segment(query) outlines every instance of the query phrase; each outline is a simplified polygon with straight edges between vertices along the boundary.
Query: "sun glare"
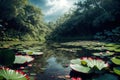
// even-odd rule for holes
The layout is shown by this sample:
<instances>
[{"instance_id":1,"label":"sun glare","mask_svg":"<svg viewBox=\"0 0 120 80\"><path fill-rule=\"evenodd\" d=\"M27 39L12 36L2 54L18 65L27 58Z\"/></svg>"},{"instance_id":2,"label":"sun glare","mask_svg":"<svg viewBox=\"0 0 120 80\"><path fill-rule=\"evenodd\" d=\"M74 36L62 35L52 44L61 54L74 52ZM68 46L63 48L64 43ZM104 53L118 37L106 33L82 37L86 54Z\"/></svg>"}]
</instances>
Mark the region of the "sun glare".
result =
<instances>
[{"instance_id":1,"label":"sun glare","mask_svg":"<svg viewBox=\"0 0 120 80\"><path fill-rule=\"evenodd\" d=\"M46 6L51 6L51 7L47 13L46 14L46 15L50 15L57 12L61 10L61 13L63 13L67 11L73 6L73 2L71 2L67 0L48 0L48 3L47 1Z\"/></svg>"}]
</instances>

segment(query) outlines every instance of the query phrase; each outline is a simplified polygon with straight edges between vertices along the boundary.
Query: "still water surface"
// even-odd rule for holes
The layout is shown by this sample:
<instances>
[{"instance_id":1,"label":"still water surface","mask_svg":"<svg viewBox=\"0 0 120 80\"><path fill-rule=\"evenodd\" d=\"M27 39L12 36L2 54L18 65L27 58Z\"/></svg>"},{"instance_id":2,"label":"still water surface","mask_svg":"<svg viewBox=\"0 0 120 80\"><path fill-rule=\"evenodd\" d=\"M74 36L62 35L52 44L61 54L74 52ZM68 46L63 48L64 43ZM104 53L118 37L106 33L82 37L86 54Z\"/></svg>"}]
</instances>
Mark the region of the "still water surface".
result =
<instances>
[{"instance_id":1,"label":"still water surface","mask_svg":"<svg viewBox=\"0 0 120 80\"><path fill-rule=\"evenodd\" d=\"M71 70L71 68L69 66L70 60L77 57L75 53L70 51L58 50L58 48L52 46L52 47L47 45L46 47L45 45L43 49L42 47L42 51L45 53L43 55L35 57L35 61L32 62L33 66L32 67L27 69L31 76L35 77L36 80L65 80L65 77L67 74L68 76Z\"/></svg>"}]
</instances>

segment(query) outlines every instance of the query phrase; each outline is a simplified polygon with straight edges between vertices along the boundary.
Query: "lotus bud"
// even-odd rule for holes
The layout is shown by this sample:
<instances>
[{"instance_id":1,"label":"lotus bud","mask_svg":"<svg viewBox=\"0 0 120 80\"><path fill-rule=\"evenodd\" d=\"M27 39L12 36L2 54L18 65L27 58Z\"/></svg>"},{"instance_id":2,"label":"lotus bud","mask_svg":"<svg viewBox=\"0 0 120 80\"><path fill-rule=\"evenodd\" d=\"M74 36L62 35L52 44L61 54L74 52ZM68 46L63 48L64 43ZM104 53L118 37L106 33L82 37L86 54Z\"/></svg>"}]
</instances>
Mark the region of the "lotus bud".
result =
<instances>
[{"instance_id":1,"label":"lotus bud","mask_svg":"<svg viewBox=\"0 0 120 80\"><path fill-rule=\"evenodd\" d=\"M106 53L110 53L110 51L106 51Z\"/></svg>"},{"instance_id":2,"label":"lotus bud","mask_svg":"<svg viewBox=\"0 0 120 80\"><path fill-rule=\"evenodd\" d=\"M102 55L103 53L102 52L98 53Z\"/></svg>"}]
</instances>

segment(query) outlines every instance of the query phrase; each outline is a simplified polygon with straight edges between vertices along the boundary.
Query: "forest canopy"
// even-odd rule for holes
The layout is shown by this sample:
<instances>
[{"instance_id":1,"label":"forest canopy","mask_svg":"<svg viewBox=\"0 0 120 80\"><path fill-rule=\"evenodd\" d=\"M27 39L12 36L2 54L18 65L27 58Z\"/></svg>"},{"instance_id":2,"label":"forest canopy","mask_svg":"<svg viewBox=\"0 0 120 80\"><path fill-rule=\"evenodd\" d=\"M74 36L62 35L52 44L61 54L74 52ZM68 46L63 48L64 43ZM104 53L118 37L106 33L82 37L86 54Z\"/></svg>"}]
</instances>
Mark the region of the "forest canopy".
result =
<instances>
[{"instance_id":1,"label":"forest canopy","mask_svg":"<svg viewBox=\"0 0 120 80\"><path fill-rule=\"evenodd\" d=\"M75 4L77 8L69 12L69 14L66 14L58 19L56 22L50 23L51 26L55 25L53 31L50 35L49 38L53 39L54 40L58 40L58 41L62 39L72 39L70 40L79 39L101 39L113 41L120 41L120 8L120 1L118 0L86 0L83 2L79 1L79 2Z\"/></svg>"},{"instance_id":2,"label":"forest canopy","mask_svg":"<svg viewBox=\"0 0 120 80\"><path fill-rule=\"evenodd\" d=\"M0 0L0 37L1 35L0 40L43 40L45 39L45 35L47 31L47 27L44 22L43 17L43 15L41 9L36 7L35 6L30 4L28 1L29 0Z\"/></svg>"},{"instance_id":3,"label":"forest canopy","mask_svg":"<svg viewBox=\"0 0 120 80\"><path fill-rule=\"evenodd\" d=\"M73 9L72 9L68 12L64 14L64 15L60 17L55 21L53 21L46 23L43 18L44 18L44 13L43 15L42 10L34 5L30 4L29 0L0 0L0 40L38 40L43 41L47 39L48 40L60 41L61 40L76 40L87 39L91 40L95 39L102 40L112 41L116 42L117 40L119 43L120 39L120 1L118 0L90 0L80 1L74 4L77 7Z\"/></svg>"}]
</instances>

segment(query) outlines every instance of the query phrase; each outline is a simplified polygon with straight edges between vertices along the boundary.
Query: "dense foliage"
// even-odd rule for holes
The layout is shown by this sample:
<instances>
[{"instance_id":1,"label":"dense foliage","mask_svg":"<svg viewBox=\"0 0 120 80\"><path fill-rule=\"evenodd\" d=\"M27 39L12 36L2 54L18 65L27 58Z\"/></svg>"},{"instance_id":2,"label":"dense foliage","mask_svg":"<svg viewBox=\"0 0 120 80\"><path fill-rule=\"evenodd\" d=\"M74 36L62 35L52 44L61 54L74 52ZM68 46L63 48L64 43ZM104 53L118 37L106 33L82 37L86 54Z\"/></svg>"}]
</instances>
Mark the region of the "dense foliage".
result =
<instances>
[{"instance_id":1,"label":"dense foliage","mask_svg":"<svg viewBox=\"0 0 120 80\"><path fill-rule=\"evenodd\" d=\"M114 30L112 36L118 40L114 40L113 37L110 37L111 40L109 41L120 41L120 40L116 37L120 36L120 34L118 34L119 31L120 33L120 29L118 29L120 25L120 19L119 21L120 15L120 10L119 5L120 7L120 1L118 0L86 0L83 2L79 1L79 2L75 4L77 8L71 11L67 14L66 14L62 17L59 18L54 24L53 28L54 30L49 37L54 40L67 39L76 39L74 38L79 39L94 39L94 37L93 36L99 32L104 34L105 32L103 31L110 32L112 32L113 28ZM105 36L104 40L108 38L109 33L106 33ZM116 35L117 33L117 36Z\"/></svg>"},{"instance_id":2,"label":"dense foliage","mask_svg":"<svg viewBox=\"0 0 120 80\"><path fill-rule=\"evenodd\" d=\"M0 0L0 37L1 35L0 40L44 40L46 34L47 28L43 20L43 15L40 8L38 8L32 5L27 1L29 0Z\"/></svg>"},{"instance_id":3,"label":"dense foliage","mask_svg":"<svg viewBox=\"0 0 120 80\"><path fill-rule=\"evenodd\" d=\"M78 1L80 2L76 3L75 4L76 7L72 9L68 12L63 15L64 16L59 17L56 21L52 22L49 22L47 25L44 21L43 16L41 9L29 3L29 0L0 0L0 40L37 40L44 41L47 34L47 39L57 40L64 40L69 39L67 40L84 39L94 39L110 41L116 42L120 42L120 37L119 39L120 33L119 34L120 30L120 10L119 5L120 7L120 1L118 0L92 0ZM51 33L51 34L48 33L52 32Z\"/></svg>"}]
</instances>

